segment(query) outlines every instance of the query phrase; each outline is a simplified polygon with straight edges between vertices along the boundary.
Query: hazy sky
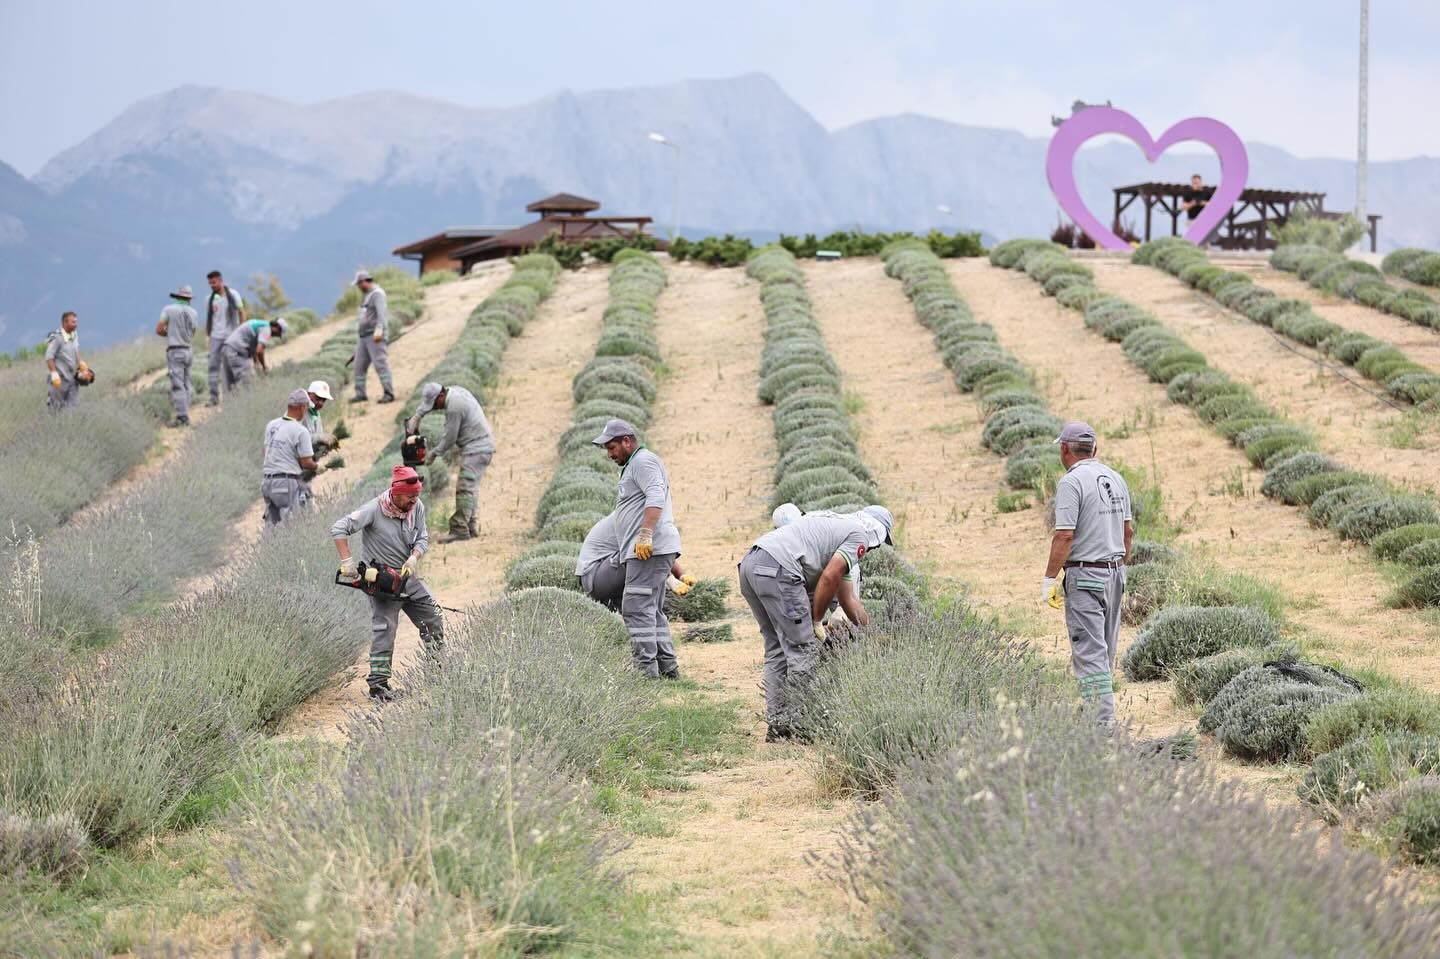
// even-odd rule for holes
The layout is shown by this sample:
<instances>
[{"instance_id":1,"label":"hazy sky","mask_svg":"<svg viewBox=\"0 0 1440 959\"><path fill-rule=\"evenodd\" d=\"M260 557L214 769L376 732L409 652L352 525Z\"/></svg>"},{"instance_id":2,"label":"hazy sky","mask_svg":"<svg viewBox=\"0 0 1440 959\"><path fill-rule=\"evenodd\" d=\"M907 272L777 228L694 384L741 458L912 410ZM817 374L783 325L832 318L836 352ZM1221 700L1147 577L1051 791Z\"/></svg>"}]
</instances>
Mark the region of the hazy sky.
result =
<instances>
[{"instance_id":1,"label":"hazy sky","mask_svg":"<svg viewBox=\"0 0 1440 959\"><path fill-rule=\"evenodd\" d=\"M1076 98L1114 101L1158 131L1180 117L1206 113L1228 122L1246 139L1273 143L1303 156L1354 156L1359 0L1080 0L969 0L860 2L856 0L566 3L333 0L0 0L0 158L28 175L141 98L185 83L249 89L305 103L385 87L482 107L515 105L557 91L630 86L761 71L770 74L803 106L832 128L873 116L907 111L1038 134ZM1373 0L1371 51L1371 158L1440 155L1440 1Z\"/></svg>"}]
</instances>

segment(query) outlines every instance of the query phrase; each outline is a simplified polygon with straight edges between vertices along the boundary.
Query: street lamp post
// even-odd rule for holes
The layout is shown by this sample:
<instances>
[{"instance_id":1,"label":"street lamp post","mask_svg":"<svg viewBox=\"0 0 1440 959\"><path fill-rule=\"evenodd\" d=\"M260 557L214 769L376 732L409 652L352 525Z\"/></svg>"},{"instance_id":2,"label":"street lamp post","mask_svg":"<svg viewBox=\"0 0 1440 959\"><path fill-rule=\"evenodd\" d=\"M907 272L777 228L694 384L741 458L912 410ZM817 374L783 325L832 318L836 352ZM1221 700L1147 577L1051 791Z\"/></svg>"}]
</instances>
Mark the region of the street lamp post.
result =
<instances>
[{"instance_id":1,"label":"street lamp post","mask_svg":"<svg viewBox=\"0 0 1440 959\"><path fill-rule=\"evenodd\" d=\"M672 228L669 240L673 243L678 236L678 230L680 211L681 172L682 167L679 146L673 141L662 133L652 131L647 134L647 139L662 146L669 148L675 152L675 177Z\"/></svg>"},{"instance_id":2,"label":"street lamp post","mask_svg":"<svg viewBox=\"0 0 1440 959\"><path fill-rule=\"evenodd\" d=\"M1366 223L1367 212L1368 116L1368 57L1370 0L1360 0L1357 152L1356 175L1356 201L1355 218L1362 224Z\"/></svg>"}]
</instances>

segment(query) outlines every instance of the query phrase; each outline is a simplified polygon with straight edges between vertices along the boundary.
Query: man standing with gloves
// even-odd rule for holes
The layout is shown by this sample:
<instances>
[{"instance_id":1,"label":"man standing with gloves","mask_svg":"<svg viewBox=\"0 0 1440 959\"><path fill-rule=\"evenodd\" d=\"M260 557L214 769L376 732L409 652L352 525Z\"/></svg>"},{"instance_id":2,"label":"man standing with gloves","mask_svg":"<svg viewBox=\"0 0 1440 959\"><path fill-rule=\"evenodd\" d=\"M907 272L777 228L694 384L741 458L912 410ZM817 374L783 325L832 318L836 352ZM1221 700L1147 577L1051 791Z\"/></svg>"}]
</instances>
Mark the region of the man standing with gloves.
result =
<instances>
[{"instance_id":1,"label":"man standing with gloves","mask_svg":"<svg viewBox=\"0 0 1440 959\"><path fill-rule=\"evenodd\" d=\"M302 421L308 407L307 391L297 389L289 395L286 415L269 421L265 429L261 492L266 506L265 524L271 526L280 523L292 512L307 505L310 497L309 488L302 478L302 473L317 469L309 430Z\"/></svg>"},{"instance_id":2,"label":"man standing with gloves","mask_svg":"<svg viewBox=\"0 0 1440 959\"><path fill-rule=\"evenodd\" d=\"M432 410L444 410L444 434L439 443L427 451L425 463L432 464L453 447L459 450L460 468L456 486L455 505L444 542L464 541L478 535L476 495L481 479L493 459L495 448L492 430L479 401L470 391L458 386L447 387L431 381L422 387L420 402L415 412L405 423L406 435L419 433L421 419Z\"/></svg>"},{"instance_id":3,"label":"man standing with gloves","mask_svg":"<svg viewBox=\"0 0 1440 959\"><path fill-rule=\"evenodd\" d=\"M437 649L443 642L443 617L440 608L415 572L429 544L424 505L419 499L423 482L411 467L399 466L393 468L391 485L384 493L333 523L331 531L340 559L340 575L358 581L358 565L350 550L349 537L360 532L363 536L362 553L366 566L397 569L401 585L398 595L370 595L372 611L372 634L367 681L371 698L387 702L391 697L390 684L394 644L399 615L402 611L414 624L427 651Z\"/></svg>"},{"instance_id":4,"label":"man standing with gloves","mask_svg":"<svg viewBox=\"0 0 1440 959\"><path fill-rule=\"evenodd\" d=\"M171 388L171 400L176 416L176 425L190 426L189 414L193 396L193 390L191 374L193 359L192 341L198 326L198 316L190 305L193 295L190 285L181 285L171 294L172 302L163 309L155 329L156 335L167 338L166 362Z\"/></svg>"},{"instance_id":5,"label":"man standing with gloves","mask_svg":"<svg viewBox=\"0 0 1440 959\"><path fill-rule=\"evenodd\" d=\"M611 419L592 443L605 449L608 457L622 468L614 514L617 534L625 567L625 584L620 611L630 637L635 665L648 678L679 678L678 663L663 605L666 579L681 550L680 536L674 523L668 475L660 458L639 443L634 427L624 420Z\"/></svg>"},{"instance_id":6,"label":"man standing with gloves","mask_svg":"<svg viewBox=\"0 0 1440 959\"><path fill-rule=\"evenodd\" d=\"M225 285L221 271L215 270L207 274L210 291L205 311L209 353L208 378L209 402L212 406L220 404L220 393L223 376L223 356L225 344L228 338L247 319L243 300L239 293Z\"/></svg>"},{"instance_id":7,"label":"man standing with gloves","mask_svg":"<svg viewBox=\"0 0 1440 959\"><path fill-rule=\"evenodd\" d=\"M386 292L376 284L370 271L359 270L355 278L355 285L361 290L362 298L357 329L358 338L354 360L355 394L353 401L366 402L366 381L369 368L373 364L383 390L381 403L395 402L386 339L388 319Z\"/></svg>"},{"instance_id":8,"label":"man standing with gloves","mask_svg":"<svg viewBox=\"0 0 1440 959\"><path fill-rule=\"evenodd\" d=\"M1057 440L1065 472L1057 486L1055 502L1055 529L1042 585L1042 602L1049 602L1057 590L1056 579L1064 569L1063 589L1065 617L1071 644L1072 666L1084 703L1095 710L1095 718L1102 724L1114 723L1113 669L1116 658L1127 561L1133 540L1133 519L1129 489L1123 477L1096 459L1096 433L1084 422L1065 423Z\"/></svg>"},{"instance_id":9,"label":"man standing with gloves","mask_svg":"<svg viewBox=\"0 0 1440 959\"><path fill-rule=\"evenodd\" d=\"M71 310L62 314L61 327L49 334L44 357L48 372L49 389L48 406L52 413L75 407L77 403L79 382L82 377L91 376L88 366L78 356L78 315Z\"/></svg>"},{"instance_id":10,"label":"man standing with gloves","mask_svg":"<svg viewBox=\"0 0 1440 959\"><path fill-rule=\"evenodd\" d=\"M871 505L856 513L816 512L793 517L782 526L760 537L739 565L740 590L755 617L764 641L764 685L767 713L767 743L792 738L799 704L797 693L813 675L819 646L825 637L822 621L833 598L853 623L864 627L870 620L854 586L864 552L890 542L894 519L884 506Z\"/></svg>"}]
</instances>

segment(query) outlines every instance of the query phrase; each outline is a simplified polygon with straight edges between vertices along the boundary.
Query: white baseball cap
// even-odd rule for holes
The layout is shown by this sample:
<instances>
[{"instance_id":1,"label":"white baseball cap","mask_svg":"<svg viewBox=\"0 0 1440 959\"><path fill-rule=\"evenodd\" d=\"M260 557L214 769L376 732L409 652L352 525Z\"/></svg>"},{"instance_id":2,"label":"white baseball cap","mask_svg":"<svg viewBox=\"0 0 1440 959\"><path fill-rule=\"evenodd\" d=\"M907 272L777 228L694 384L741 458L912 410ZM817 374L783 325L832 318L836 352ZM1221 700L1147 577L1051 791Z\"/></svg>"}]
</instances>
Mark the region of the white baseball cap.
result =
<instances>
[{"instance_id":1,"label":"white baseball cap","mask_svg":"<svg viewBox=\"0 0 1440 959\"><path fill-rule=\"evenodd\" d=\"M798 519L803 515L803 511L794 503L785 503L775 508L772 514L772 521L774 528L778 529Z\"/></svg>"},{"instance_id":2,"label":"white baseball cap","mask_svg":"<svg viewBox=\"0 0 1440 959\"><path fill-rule=\"evenodd\" d=\"M307 388L307 393L313 394L317 397L328 401L333 399L330 389L327 382L322 380L316 380L309 384Z\"/></svg>"}]
</instances>

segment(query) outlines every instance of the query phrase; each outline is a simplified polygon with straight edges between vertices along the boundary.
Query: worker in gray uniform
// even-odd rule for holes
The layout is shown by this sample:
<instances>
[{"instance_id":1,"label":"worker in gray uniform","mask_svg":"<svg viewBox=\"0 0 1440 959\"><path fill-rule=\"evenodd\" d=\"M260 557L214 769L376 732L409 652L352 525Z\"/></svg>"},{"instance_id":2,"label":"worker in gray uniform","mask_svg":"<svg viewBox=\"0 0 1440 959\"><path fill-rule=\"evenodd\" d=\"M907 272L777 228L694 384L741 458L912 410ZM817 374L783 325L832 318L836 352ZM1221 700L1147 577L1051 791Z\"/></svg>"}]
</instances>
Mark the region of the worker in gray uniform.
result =
<instances>
[{"instance_id":1,"label":"worker in gray uniform","mask_svg":"<svg viewBox=\"0 0 1440 959\"><path fill-rule=\"evenodd\" d=\"M621 554L621 545L615 523L615 514L611 513L593 525L582 543L575 571L582 592L613 611L619 612L622 606L625 581L625 561ZM677 559L672 562L665 585L668 590L679 596L687 595L698 581L696 577L686 574Z\"/></svg>"},{"instance_id":2,"label":"worker in gray uniform","mask_svg":"<svg viewBox=\"0 0 1440 959\"><path fill-rule=\"evenodd\" d=\"M163 308L155 329L156 335L166 338L166 365L171 388L170 393L172 405L176 416L176 426L190 426L189 414L193 399L192 371L193 357L192 341L198 326L198 316L190 304L194 293L189 285L180 285L170 294L172 302Z\"/></svg>"},{"instance_id":3,"label":"worker in gray uniform","mask_svg":"<svg viewBox=\"0 0 1440 959\"><path fill-rule=\"evenodd\" d=\"M381 494L335 522L330 530L340 558L339 573L353 580L359 580L358 564L350 549L349 537L361 533L364 564L397 570L403 585L398 596L371 595L372 633L367 681L370 697L389 701L394 643L400 612L404 613L416 627L427 653L436 650L443 642L443 613L417 574L418 566L429 545L424 505L419 499L423 481L411 467L397 466L392 469L391 485Z\"/></svg>"},{"instance_id":4,"label":"worker in gray uniform","mask_svg":"<svg viewBox=\"0 0 1440 959\"><path fill-rule=\"evenodd\" d=\"M681 538L675 525L668 476L660 458L640 444L634 427L624 420L611 419L592 443L605 449L608 457L622 468L614 517L625 566L625 582L621 611L630 638L635 666L648 678L679 678L678 662L663 604L666 577L681 552Z\"/></svg>"},{"instance_id":5,"label":"worker in gray uniform","mask_svg":"<svg viewBox=\"0 0 1440 959\"><path fill-rule=\"evenodd\" d=\"M315 379L306 389L308 400L308 409L305 422L310 433L317 460L337 448L339 444L334 434L325 430L321 413L326 405L333 397L327 381Z\"/></svg>"},{"instance_id":6,"label":"worker in gray uniform","mask_svg":"<svg viewBox=\"0 0 1440 959\"><path fill-rule=\"evenodd\" d=\"M434 409L444 410L444 433L439 443L427 451L425 463L432 464L453 447L458 450L460 462L459 477L456 484L455 505L444 542L464 541L478 535L477 508L477 492L481 479L492 460L496 449L491 428L479 401L468 389L456 386L447 387L431 381L422 387L420 402L414 414L406 421L405 428L408 435L418 434L422 418Z\"/></svg>"},{"instance_id":7,"label":"worker in gray uniform","mask_svg":"<svg viewBox=\"0 0 1440 959\"><path fill-rule=\"evenodd\" d=\"M89 375L89 368L78 355L78 315L70 310L62 314L60 328L51 332L48 337L44 357L48 372L49 389L48 394L48 408L53 413L76 407L80 377Z\"/></svg>"},{"instance_id":8,"label":"worker in gray uniform","mask_svg":"<svg viewBox=\"0 0 1440 959\"><path fill-rule=\"evenodd\" d=\"M854 586L864 552L890 542L894 519L884 506L871 505L856 513L814 512L791 518L782 526L759 537L739 565L740 590L758 623L764 643L763 679L767 716L767 743L792 738L800 704L799 695L812 676L825 634L822 622L833 598L853 624L866 627L870 619Z\"/></svg>"},{"instance_id":9,"label":"worker in gray uniform","mask_svg":"<svg viewBox=\"0 0 1440 959\"><path fill-rule=\"evenodd\" d=\"M302 477L303 472L317 470L310 433L303 422L308 406L308 397L305 390L298 389L289 394L286 414L267 423L265 429L261 492L266 507L265 522L267 526L276 525L288 517L290 513L307 505L310 498L309 486Z\"/></svg>"},{"instance_id":10,"label":"worker in gray uniform","mask_svg":"<svg viewBox=\"0 0 1440 959\"><path fill-rule=\"evenodd\" d=\"M274 318L267 320L249 320L243 323L229 335L225 342L222 357L222 371L225 388L227 392L247 383L253 375L254 364L258 364L262 371L269 372L265 355L266 346L271 340L283 337L289 328L285 318Z\"/></svg>"},{"instance_id":11,"label":"worker in gray uniform","mask_svg":"<svg viewBox=\"0 0 1440 959\"><path fill-rule=\"evenodd\" d=\"M1042 584L1042 602L1049 602L1056 591L1056 579L1064 569L1063 590L1065 616L1071 647L1072 670L1078 681L1081 697L1101 724L1114 723L1113 671L1116 658L1127 563L1133 540L1133 518L1129 489L1121 475L1096 459L1096 433L1084 422L1065 423L1057 440L1065 472L1058 483L1055 498L1055 529Z\"/></svg>"},{"instance_id":12,"label":"worker in gray uniform","mask_svg":"<svg viewBox=\"0 0 1440 959\"><path fill-rule=\"evenodd\" d=\"M209 403L213 406L219 404L221 387L224 378L223 365L224 346L228 338L247 318L243 299L239 293L226 285L220 271L213 270L206 275L210 290L205 309L209 356L208 361L208 377Z\"/></svg>"},{"instance_id":13,"label":"worker in gray uniform","mask_svg":"<svg viewBox=\"0 0 1440 959\"><path fill-rule=\"evenodd\" d=\"M383 390L381 403L395 402L386 340L388 320L387 298L384 290L376 284L371 273L361 269L356 275L354 283L361 290L362 298L357 329L358 337L354 361L355 392L353 400L359 402L367 401L366 384L368 370L373 364Z\"/></svg>"}]
</instances>

